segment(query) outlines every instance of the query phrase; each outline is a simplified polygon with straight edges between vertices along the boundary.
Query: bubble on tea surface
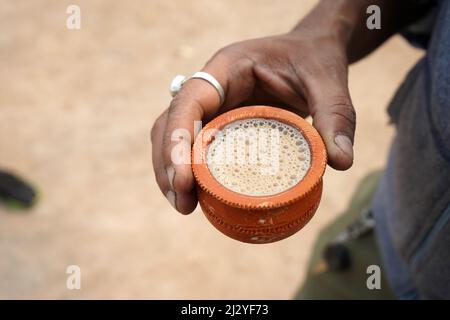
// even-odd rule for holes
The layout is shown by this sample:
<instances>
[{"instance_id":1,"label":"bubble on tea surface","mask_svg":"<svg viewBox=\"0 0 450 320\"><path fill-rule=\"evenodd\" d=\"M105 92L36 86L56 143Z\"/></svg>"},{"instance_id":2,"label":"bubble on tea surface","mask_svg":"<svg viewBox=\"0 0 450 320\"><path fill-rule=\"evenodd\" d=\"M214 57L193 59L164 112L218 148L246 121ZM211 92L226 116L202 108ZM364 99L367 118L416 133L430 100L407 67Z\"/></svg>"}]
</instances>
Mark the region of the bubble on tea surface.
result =
<instances>
[{"instance_id":1,"label":"bubble on tea surface","mask_svg":"<svg viewBox=\"0 0 450 320\"><path fill-rule=\"evenodd\" d=\"M224 127L221 131L217 133L215 138L208 147L206 154L206 162L213 177L225 187L235 192L250 196L265 196L278 194L291 188L300 182L306 174L310 166L311 156L308 143L299 130L291 126L272 119L253 118L233 122Z\"/></svg>"}]
</instances>

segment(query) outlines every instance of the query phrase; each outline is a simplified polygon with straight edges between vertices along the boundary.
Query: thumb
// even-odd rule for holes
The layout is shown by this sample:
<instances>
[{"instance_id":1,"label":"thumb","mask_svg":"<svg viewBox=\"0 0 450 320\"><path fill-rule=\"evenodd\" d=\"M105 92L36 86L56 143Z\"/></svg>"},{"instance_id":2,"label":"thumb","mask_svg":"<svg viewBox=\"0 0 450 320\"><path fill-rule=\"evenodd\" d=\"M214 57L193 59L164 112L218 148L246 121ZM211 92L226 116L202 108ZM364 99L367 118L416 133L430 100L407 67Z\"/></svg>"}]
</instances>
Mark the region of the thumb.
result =
<instances>
[{"instance_id":1,"label":"thumb","mask_svg":"<svg viewBox=\"0 0 450 320\"><path fill-rule=\"evenodd\" d=\"M313 118L313 124L322 137L326 146L329 161L329 165L338 170L347 170L352 166L354 157L353 149L353 145L356 122L356 114L346 85L340 87L335 84L325 85L323 81L319 87L327 89L320 92L312 92L310 98L311 114Z\"/></svg>"}]
</instances>

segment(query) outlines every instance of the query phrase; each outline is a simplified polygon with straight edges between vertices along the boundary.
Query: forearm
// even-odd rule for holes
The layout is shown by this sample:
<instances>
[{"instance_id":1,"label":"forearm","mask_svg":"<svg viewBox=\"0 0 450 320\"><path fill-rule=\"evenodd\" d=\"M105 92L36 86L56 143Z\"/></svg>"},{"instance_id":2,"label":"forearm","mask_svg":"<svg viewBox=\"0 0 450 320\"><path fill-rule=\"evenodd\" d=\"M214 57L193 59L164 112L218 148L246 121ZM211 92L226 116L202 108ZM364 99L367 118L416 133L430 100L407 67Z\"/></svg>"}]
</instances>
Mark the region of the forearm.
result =
<instances>
[{"instance_id":1,"label":"forearm","mask_svg":"<svg viewBox=\"0 0 450 320\"><path fill-rule=\"evenodd\" d=\"M313 29L317 33L335 37L342 45L346 51L349 63L354 62L364 57L379 46L391 36L396 33L409 24L421 17L424 12L423 7L418 5L412 0L321 0L317 6L293 29L292 33L294 34ZM367 26L367 20L369 16L366 9L371 5L376 5L380 7L381 11L381 29L369 29Z\"/></svg>"}]
</instances>

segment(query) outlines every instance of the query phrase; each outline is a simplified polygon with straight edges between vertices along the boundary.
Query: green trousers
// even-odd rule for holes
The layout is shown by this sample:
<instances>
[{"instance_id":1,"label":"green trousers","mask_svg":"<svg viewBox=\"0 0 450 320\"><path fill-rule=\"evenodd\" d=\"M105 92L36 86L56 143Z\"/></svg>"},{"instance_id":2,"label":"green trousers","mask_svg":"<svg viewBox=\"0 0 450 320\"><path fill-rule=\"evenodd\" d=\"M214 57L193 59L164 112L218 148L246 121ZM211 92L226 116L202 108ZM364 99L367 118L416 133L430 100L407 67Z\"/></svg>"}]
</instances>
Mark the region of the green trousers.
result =
<instances>
[{"instance_id":1,"label":"green trousers","mask_svg":"<svg viewBox=\"0 0 450 320\"><path fill-rule=\"evenodd\" d=\"M362 211L367 210L378 183L381 172L377 171L366 176L360 183L345 212L340 215L337 219L323 229L319 235L314 247L312 256L309 263L306 279L294 297L296 299L396 299L381 271L381 289L369 289L367 285L367 280L371 274L367 272L367 267L371 265L377 265L382 268L381 260L375 237L375 232L372 230L356 239L348 240L345 244L350 255L351 261L351 266L347 269L343 271L333 271L328 268L323 257L323 253L326 246L345 230L347 226L360 216Z\"/></svg>"}]
</instances>

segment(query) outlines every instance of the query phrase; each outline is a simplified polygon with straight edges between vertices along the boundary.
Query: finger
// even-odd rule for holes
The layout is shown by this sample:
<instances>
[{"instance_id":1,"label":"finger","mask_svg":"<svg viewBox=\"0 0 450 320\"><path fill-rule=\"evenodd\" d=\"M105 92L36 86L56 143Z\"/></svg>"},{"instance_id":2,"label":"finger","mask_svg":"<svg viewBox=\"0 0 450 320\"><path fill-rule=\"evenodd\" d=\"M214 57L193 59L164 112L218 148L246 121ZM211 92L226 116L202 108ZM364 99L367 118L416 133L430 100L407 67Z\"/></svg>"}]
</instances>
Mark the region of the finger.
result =
<instances>
[{"instance_id":1,"label":"finger","mask_svg":"<svg viewBox=\"0 0 450 320\"><path fill-rule=\"evenodd\" d=\"M174 193L171 189L170 183L166 171L162 157L160 156L162 152L162 143L164 134L164 130L166 125L168 113L166 109L158 118L155 122L152 128L151 132L152 154L152 162L156 180L159 187L161 191L174 208L178 207L176 206L176 198Z\"/></svg>"},{"instance_id":2,"label":"finger","mask_svg":"<svg viewBox=\"0 0 450 320\"><path fill-rule=\"evenodd\" d=\"M254 92L252 98L244 101L238 106L264 105L279 107L297 114L305 119L309 114L307 107L307 102L301 98L296 98L297 101L294 104L293 101L285 100L281 100L280 96L275 96L269 93L265 90L261 89L259 85L255 85Z\"/></svg>"},{"instance_id":3,"label":"finger","mask_svg":"<svg viewBox=\"0 0 450 320\"><path fill-rule=\"evenodd\" d=\"M195 182L190 164L191 156L191 147L196 135L201 127L199 123L206 115L211 116L217 113L220 106L220 96L214 87L203 79L192 79L187 81L171 102L168 112L162 142L160 155L169 184L176 200L176 209L182 213L186 214L192 212L196 207ZM202 71L208 72L216 78L222 86L225 92L227 92L226 66L219 63L213 63L208 65Z\"/></svg>"},{"instance_id":4,"label":"finger","mask_svg":"<svg viewBox=\"0 0 450 320\"><path fill-rule=\"evenodd\" d=\"M353 145L356 122L356 115L351 100L346 81L333 81L329 79L312 80L310 84L311 89L309 93L308 101L310 105L311 114L313 118L313 124L324 140L327 150L330 165L337 170L346 170L352 166L354 157L353 150Z\"/></svg>"},{"instance_id":5,"label":"finger","mask_svg":"<svg viewBox=\"0 0 450 320\"><path fill-rule=\"evenodd\" d=\"M258 84L255 88L253 96L257 99L264 99L272 96L278 103L274 105L280 105L281 101L282 106L299 114L305 115L307 110L307 104L304 97L305 97L304 89L293 68L291 68L289 63L285 63L274 64L269 67L265 66L254 66L254 73L258 80Z\"/></svg>"}]
</instances>

